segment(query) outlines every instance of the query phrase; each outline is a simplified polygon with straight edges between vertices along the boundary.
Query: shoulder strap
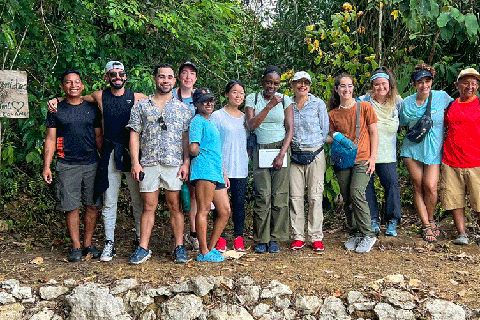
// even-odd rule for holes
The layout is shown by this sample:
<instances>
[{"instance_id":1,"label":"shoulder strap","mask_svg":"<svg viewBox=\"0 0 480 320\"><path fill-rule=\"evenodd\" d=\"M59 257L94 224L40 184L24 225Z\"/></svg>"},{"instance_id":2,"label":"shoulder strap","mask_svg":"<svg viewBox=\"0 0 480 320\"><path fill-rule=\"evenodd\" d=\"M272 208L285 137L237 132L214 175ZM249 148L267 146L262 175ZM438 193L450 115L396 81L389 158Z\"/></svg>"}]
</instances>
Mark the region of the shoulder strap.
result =
<instances>
[{"instance_id":1,"label":"shoulder strap","mask_svg":"<svg viewBox=\"0 0 480 320\"><path fill-rule=\"evenodd\" d=\"M431 114L431 105L432 97L432 93L431 90L428 98L426 110L425 115L429 116L430 118Z\"/></svg>"},{"instance_id":2,"label":"shoulder strap","mask_svg":"<svg viewBox=\"0 0 480 320\"><path fill-rule=\"evenodd\" d=\"M258 99L258 93L259 95L258 91L255 95L255 99L254 104L256 106Z\"/></svg>"},{"instance_id":3,"label":"shoulder strap","mask_svg":"<svg viewBox=\"0 0 480 320\"><path fill-rule=\"evenodd\" d=\"M444 111L445 116L447 114L449 110L452 105L456 100L451 100L453 101L450 101L448 105Z\"/></svg>"},{"instance_id":4,"label":"shoulder strap","mask_svg":"<svg viewBox=\"0 0 480 320\"><path fill-rule=\"evenodd\" d=\"M359 141L359 137L360 119L360 103L361 102L357 101L357 107L356 124L356 142L358 145Z\"/></svg>"}]
</instances>

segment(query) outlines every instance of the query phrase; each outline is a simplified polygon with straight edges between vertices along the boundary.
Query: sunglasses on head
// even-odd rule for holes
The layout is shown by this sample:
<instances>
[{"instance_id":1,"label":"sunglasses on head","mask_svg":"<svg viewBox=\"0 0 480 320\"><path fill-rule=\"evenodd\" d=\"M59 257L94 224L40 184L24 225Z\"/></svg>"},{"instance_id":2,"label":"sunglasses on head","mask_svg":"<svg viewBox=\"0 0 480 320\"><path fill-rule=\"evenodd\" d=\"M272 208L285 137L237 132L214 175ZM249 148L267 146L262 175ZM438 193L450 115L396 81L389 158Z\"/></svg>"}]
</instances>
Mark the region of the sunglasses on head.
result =
<instances>
[{"instance_id":1,"label":"sunglasses on head","mask_svg":"<svg viewBox=\"0 0 480 320\"><path fill-rule=\"evenodd\" d=\"M116 73L118 72L112 71L108 72L108 73L111 78L117 77L117 75L120 77L124 77L126 74L127 73L123 71Z\"/></svg>"},{"instance_id":2,"label":"sunglasses on head","mask_svg":"<svg viewBox=\"0 0 480 320\"><path fill-rule=\"evenodd\" d=\"M163 116L160 116L158 119L158 121L161 126L161 130L167 130L167 126L164 120Z\"/></svg>"}]
</instances>

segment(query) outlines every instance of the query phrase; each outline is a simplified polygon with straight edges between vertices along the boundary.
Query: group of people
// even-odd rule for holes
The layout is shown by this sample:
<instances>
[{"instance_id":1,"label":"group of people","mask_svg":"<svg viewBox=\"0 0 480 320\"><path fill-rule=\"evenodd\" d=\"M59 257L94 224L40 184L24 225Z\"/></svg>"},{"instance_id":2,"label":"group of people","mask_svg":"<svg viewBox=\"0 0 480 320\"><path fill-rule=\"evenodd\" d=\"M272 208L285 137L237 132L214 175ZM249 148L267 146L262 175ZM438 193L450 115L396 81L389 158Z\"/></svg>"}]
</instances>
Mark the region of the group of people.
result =
<instances>
[{"instance_id":1,"label":"group of people","mask_svg":"<svg viewBox=\"0 0 480 320\"><path fill-rule=\"evenodd\" d=\"M110 61L106 66L105 78L110 87L86 96L81 95L84 88L80 74L75 70L66 70L60 78L65 97L50 100L47 118L43 178L48 183L52 182L51 162L57 150L56 181L57 209L64 211L73 247L68 259L74 262L89 254L104 261L110 261L115 255L114 235L119 189L124 173L130 190L136 234L136 250L130 257L130 263L141 264L152 255L149 246L160 190L164 189L174 240L173 258L177 264L188 261L187 248L198 250L197 261L221 262L227 247L225 228L232 214L234 227L233 249L245 251L243 239L249 156L253 165L254 208L253 221L255 253L279 253L278 242L290 240L290 225L293 230L292 250L305 247L305 188L308 201L307 236L313 250L323 251L323 194L326 166L325 143L336 145L344 138L354 143L357 150L353 166L335 170L344 204L349 232L344 248L361 253L370 252L380 232L380 216L374 185L375 171L385 189L385 236L396 236L401 213L396 150L398 126L412 128L428 110L433 124L421 142L404 141L401 154L414 185L414 205L422 224L423 240L436 242L441 233L433 217L437 202L437 186L441 172L441 200L444 208L452 211L459 235L452 243L469 244L464 222L465 196L469 193L472 210L480 215L480 153L476 149L480 141L480 104L477 96L480 74L471 67L460 72L456 84L461 97L454 101L446 92L431 90L436 71L425 63L417 65L410 78L417 92L403 100L398 94L394 75L387 68L379 68L371 74L369 92L359 98L354 95L355 79L349 74L337 75L328 105L310 93L312 78L308 72L296 72L291 80L293 98L279 93L282 70L268 65L262 76L262 91L246 95L244 86L240 80L230 80L225 87L226 105L215 111L215 97L208 88L195 88L198 69L193 62L182 63L177 74L170 64L160 64L152 71L156 90L150 97L125 89L126 73L122 62ZM91 244L101 202L106 240L102 254ZM180 191L184 183L188 185L192 204L189 211L190 231L184 235L184 217ZM83 246L80 240L79 215L82 199L86 207ZM212 233L207 237L208 213L215 207ZM245 114L240 110L245 101Z\"/></svg>"}]
</instances>

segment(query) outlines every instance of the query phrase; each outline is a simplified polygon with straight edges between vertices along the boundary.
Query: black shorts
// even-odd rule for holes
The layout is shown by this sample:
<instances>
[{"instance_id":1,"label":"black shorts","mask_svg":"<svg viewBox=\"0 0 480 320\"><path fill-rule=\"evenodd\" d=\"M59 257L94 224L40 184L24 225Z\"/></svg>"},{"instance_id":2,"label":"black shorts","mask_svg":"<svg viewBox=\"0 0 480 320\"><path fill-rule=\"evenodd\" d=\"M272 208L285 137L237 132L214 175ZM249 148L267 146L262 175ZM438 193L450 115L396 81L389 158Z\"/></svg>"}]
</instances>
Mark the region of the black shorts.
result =
<instances>
[{"instance_id":1,"label":"black shorts","mask_svg":"<svg viewBox=\"0 0 480 320\"><path fill-rule=\"evenodd\" d=\"M215 186L215 190L221 190L226 188L225 184L217 181L208 180L204 179L194 179L196 180L192 180L191 183L194 187L195 186L197 181L201 180L206 181L208 181L214 184Z\"/></svg>"}]
</instances>

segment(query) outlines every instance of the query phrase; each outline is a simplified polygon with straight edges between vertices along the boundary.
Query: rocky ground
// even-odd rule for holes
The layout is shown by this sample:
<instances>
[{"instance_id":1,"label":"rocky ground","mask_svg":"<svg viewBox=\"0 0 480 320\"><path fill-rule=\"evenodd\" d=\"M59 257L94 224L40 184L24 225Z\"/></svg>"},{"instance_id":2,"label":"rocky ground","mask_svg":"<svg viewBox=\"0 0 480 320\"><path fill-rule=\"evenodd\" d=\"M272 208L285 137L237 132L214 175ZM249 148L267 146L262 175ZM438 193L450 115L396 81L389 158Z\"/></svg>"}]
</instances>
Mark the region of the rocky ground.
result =
<instances>
[{"instance_id":1,"label":"rocky ground","mask_svg":"<svg viewBox=\"0 0 480 320\"><path fill-rule=\"evenodd\" d=\"M326 249L323 253L313 252L309 247L295 252L288 248L289 243L282 244L280 254L253 254L253 242L247 237L245 256L218 264L201 263L194 261L195 253L189 252L191 260L183 265L175 265L170 258L170 234L160 218L151 243L153 257L145 263L137 266L128 265L128 257L133 250L130 226L125 225L117 237L117 257L109 263L91 260L73 264L65 261L69 245L58 239L45 239L39 234L26 237L15 234L12 230L0 233L0 281L0 319L12 319L1 315L9 307L16 308L19 319L42 313L48 313L45 318L31 319L122 319L171 319L236 319L231 314L243 314L245 319L353 319L361 318L380 319L480 319L480 249L475 243L462 247L451 244L454 232L451 224L447 219L441 226L446 236L436 244L426 244L411 225L404 223L399 230L399 238L381 236L371 253L362 255L345 251L342 245L347 236L341 229L330 229L326 232L324 242ZM99 303L105 295L117 301L118 311L113 318L104 318L71 314L75 309L75 301L85 300L74 297L77 293L92 297ZM196 306L187 316L169 315L168 305L178 303L187 300ZM257 289L244 289L245 281L258 288L259 298L240 297ZM269 288L280 286L286 290L283 294L263 297ZM135 284L120 293L114 290L123 280ZM192 283L203 282L208 293L200 294ZM455 310L454 314L434 316L436 309ZM331 304L343 310L341 314L330 315ZM366 304L369 310L361 310L355 307L356 302ZM103 244L99 240L97 244L101 248ZM395 302L407 303L407 307ZM99 230L97 239L102 237Z\"/></svg>"}]
</instances>

